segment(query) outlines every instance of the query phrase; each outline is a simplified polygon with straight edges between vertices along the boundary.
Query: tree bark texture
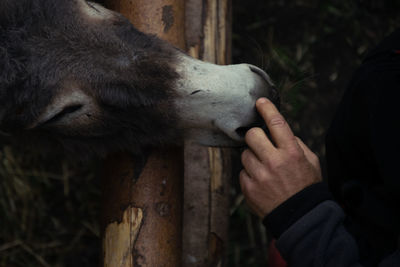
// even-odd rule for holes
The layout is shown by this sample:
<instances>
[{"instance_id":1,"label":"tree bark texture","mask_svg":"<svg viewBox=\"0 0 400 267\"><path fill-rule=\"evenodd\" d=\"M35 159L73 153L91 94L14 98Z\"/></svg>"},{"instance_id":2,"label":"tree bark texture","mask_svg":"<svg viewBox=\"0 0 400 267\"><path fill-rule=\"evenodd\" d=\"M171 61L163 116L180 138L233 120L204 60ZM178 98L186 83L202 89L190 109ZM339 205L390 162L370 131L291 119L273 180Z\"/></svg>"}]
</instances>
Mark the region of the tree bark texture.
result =
<instances>
[{"instance_id":1,"label":"tree bark texture","mask_svg":"<svg viewBox=\"0 0 400 267\"><path fill-rule=\"evenodd\" d=\"M159 149L152 152L144 166L126 153L120 153L109 156L105 163L103 175L103 225L102 229L103 239L103 267L181 267L182 235L182 209L183 161L181 148L172 148L167 150ZM106 0L106 6L123 14L141 31L154 34L178 47L184 49L185 44L184 35L184 0L154 0L150 1L142 0Z\"/></svg>"},{"instance_id":2,"label":"tree bark texture","mask_svg":"<svg viewBox=\"0 0 400 267\"><path fill-rule=\"evenodd\" d=\"M231 154L229 149L209 148L199 146L186 141L184 151L185 165L183 235L183 241L182 261L184 267L225 266L226 251L228 242L229 210L229 193L231 174ZM231 0L187 0L185 9L186 15L186 30L187 50L191 56L207 61L219 64L229 64L231 56Z\"/></svg>"}]
</instances>

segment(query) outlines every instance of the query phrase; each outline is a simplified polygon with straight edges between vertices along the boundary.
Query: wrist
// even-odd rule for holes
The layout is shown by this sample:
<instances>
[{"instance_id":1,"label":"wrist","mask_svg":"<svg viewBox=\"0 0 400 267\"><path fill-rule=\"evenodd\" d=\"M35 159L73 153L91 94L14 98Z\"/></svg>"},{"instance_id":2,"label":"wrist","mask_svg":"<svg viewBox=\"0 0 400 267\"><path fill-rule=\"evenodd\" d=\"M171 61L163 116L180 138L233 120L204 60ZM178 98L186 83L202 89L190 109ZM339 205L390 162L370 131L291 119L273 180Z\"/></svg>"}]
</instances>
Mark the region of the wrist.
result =
<instances>
[{"instance_id":1,"label":"wrist","mask_svg":"<svg viewBox=\"0 0 400 267\"><path fill-rule=\"evenodd\" d=\"M331 194L326 183L324 182L321 182L310 185L299 192L295 194L282 203L274 209L264 218L263 222L269 232L276 238L277 238L293 224L320 203L324 201L333 198Z\"/></svg>"}]
</instances>

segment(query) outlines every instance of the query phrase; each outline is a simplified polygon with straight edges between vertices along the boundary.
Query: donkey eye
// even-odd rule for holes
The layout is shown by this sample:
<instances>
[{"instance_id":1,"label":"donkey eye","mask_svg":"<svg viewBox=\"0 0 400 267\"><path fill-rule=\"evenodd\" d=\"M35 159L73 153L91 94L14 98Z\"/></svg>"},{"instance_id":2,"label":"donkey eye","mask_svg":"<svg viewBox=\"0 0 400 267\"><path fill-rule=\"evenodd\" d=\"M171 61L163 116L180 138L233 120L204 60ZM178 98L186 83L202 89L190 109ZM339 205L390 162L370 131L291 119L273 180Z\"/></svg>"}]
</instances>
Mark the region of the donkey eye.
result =
<instances>
[{"instance_id":1,"label":"donkey eye","mask_svg":"<svg viewBox=\"0 0 400 267\"><path fill-rule=\"evenodd\" d=\"M54 116L48 120L43 123L42 126L45 125L51 124L56 122L63 118L65 116L69 114L73 113L78 110L82 108L82 105L78 104L77 105L73 105L65 107L64 109Z\"/></svg>"},{"instance_id":2,"label":"donkey eye","mask_svg":"<svg viewBox=\"0 0 400 267\"><path fill-rule=\"evenodd\" d=\"M85 1L88 6L93 9L97 12L100 13L100 12L93 4L93 3L86 1Z\"/></svg>"}]
</instances>

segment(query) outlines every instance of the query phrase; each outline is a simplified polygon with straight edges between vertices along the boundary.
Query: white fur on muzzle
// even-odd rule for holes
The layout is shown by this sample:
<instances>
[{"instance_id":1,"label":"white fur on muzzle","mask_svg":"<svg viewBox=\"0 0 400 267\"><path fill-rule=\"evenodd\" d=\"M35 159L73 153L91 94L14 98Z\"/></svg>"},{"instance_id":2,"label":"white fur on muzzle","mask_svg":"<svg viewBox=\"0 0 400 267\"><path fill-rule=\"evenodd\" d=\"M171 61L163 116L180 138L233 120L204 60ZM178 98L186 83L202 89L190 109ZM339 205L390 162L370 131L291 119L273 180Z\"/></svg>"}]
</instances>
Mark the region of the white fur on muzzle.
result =
<instances>
[{"instance_id":1,"label":"white fur on muzzle","mask_svg":"<svg viewBox=\"0 0 400 267\"><path fill-rule=\"evenodd\" d=\"M182 56L177 70L181 77L178 81L176 88L178 96L175 99L175 107L178 112L179 119L179 123L178 127L184 129L185 138L200 144L211 146L227 146L238 145L243 142L245 130L252 126L257 125L260 121L255 108L255 103L258 98L263 97L270 98L273 102L278 99L276 90L269 76L262 70L252 65L244 64L222 66L200 61L187 56Z\"/></svg>"}]
</instances>

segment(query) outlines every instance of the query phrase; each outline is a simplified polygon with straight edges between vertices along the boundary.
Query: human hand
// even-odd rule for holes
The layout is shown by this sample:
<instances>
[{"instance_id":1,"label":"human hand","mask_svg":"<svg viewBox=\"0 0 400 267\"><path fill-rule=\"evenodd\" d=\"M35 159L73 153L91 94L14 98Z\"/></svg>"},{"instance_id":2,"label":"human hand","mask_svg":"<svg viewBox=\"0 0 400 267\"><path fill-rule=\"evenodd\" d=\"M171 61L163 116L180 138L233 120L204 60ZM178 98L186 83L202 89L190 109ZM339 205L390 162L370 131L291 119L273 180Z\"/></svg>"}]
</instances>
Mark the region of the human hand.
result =
<instances>
[{"instance_id":1,"label":"human hand","mask_svg":"<svg viewBox=\"0 0 400 267\"><path fill-rule=\"evenodd\" d=\"M321 170L318 157L298 138L294 136L289 126L283 117L278 111L271 101L265 98L261 98L256 103L257 110L263 118L266 123L271 135L272 143L261 128L252 128L246 133L245 140L249 147L243 152L241 157L244 168L240 174L240 184L248 205L261 219L267 215L275 208L295 194L311 184L316 183L322 180Z\"/></svg>"}]
</instances>

